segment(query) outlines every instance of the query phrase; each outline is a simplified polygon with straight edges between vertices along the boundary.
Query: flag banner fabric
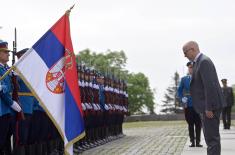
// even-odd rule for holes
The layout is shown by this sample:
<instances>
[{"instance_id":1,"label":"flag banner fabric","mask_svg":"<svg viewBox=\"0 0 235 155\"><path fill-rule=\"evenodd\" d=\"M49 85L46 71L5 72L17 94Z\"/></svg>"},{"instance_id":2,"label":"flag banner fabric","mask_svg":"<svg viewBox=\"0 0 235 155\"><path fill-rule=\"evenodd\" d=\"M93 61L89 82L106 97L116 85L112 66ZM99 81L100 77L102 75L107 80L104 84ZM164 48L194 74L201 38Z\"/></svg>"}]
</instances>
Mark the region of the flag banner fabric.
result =
<instances>
[{"instance_id":1,"label":"flag banner fabric","mask_svg":"<svg viewBox=\"0 0 235 155\"><path fill-rule=\"evenodd\" d=\"M69 15L66 13L31 47L19 60L14 66L17 72L32 91L37 99L39 100L40 104L46 112L57 128L64 140L66 154L73 154L72 147L73 147L73 143L85 136L83 114L80 97L80 92L78 84L78 78L75 57L70 34Z\"/></svg>"}]
</instances>

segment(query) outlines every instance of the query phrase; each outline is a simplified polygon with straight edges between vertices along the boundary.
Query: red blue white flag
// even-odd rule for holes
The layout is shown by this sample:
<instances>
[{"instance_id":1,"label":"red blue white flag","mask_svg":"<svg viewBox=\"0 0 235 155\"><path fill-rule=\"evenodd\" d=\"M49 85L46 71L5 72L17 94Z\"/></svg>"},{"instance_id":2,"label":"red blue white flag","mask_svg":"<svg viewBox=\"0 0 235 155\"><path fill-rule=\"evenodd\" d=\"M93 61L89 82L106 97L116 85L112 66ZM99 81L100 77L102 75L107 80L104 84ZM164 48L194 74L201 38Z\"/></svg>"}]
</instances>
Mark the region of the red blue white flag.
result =
<instances>
[{"instance_id":1,"label":"red blue white flag","mask_svg":"<svg viewBox=\"0 0 235 155\"><path fill-rule=\"evenodd\" d=\"M52 28L47 31L19 60L15 65L16 70L24 80L35 95L44 109L47 113L59 131L64 140L66 153L73 154L72 147L73 143L85 136L84 127L83 112L81 106L80 93L78 83L78 78L75 57L74 53L70 34L69 15L65 14L56 22Z\"/></svg>"}]
</instances>

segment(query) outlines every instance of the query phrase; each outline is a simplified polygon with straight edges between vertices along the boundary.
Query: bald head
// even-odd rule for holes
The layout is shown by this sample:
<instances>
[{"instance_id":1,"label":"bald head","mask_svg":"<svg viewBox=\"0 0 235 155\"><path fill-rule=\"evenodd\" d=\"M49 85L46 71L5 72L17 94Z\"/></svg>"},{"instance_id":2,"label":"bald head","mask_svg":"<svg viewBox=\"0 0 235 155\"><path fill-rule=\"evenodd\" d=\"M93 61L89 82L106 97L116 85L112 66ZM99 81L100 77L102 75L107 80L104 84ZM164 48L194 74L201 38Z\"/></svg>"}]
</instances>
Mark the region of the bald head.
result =
<instances>
[{"instance_id":1,"label":"bald head","mask_svg":"<svg viewBox=\"0 0 235 155\"><path fill-rule=\"evenodd\" d=\"M199 47L197 43L198 42L192 41L190 41L186 43L183 47L183 51L189 49L189 48L193 48L195 50L199 52Z\"/></svg>"},{"instance_id":2,"label":"bald head","mask_svg":"<svg viewBox=\"0 0 235 155\"><path fill-rule=\"evenodd\" d=\"M197 43L198 42L192 41L187 42L183 47L183 51L185 56L186 57L191 61L193 61L198 53L200 52L199 47Z\"/></svg>"}]
</instances>

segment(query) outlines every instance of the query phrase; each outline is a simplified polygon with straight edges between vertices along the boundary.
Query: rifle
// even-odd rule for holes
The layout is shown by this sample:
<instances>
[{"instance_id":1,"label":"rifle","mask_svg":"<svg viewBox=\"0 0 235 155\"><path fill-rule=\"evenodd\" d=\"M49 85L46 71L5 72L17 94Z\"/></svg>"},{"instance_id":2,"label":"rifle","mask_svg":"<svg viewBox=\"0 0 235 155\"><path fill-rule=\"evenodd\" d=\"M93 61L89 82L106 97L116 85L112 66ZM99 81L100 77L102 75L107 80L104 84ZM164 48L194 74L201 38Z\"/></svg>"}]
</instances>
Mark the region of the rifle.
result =
<instances>
[{"instance_id":1,"label":"rifle","mask_svg":"<svg viewBox=\"0 0 235 155\"><path fill-rule=\"evenodd\" d=\"M19 86L16 75L13 72L12 77L13 89L12 95L12 99L18 103L21 108L22 108L22 107L19 101L18 90L19 90ZM14 37L15 40L13 42L12 60L12 64L13 66L15 62L15 58L17 50L17 32L15 27L14 35L15 39ZM23 111L21 109L21 112L18 112L17 115L17 120L22 120L20 119L24 120L25 118Z\"/></svg>"}]
</instances>

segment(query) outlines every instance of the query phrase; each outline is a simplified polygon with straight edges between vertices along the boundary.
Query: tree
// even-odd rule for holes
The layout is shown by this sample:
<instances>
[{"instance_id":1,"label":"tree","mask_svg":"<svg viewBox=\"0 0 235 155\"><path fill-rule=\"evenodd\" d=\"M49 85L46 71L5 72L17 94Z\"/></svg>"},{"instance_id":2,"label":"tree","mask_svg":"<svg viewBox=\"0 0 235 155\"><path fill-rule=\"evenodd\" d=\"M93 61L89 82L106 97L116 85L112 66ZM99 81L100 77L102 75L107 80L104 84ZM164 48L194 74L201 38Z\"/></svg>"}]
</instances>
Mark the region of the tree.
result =
<instances>
[{"instance_id":1,"label":"tree","mask_svg":"<svg viewBox=\"0 0 235 155\"><path fill-rule=\"evenodd\" d=\"M128 71L124 68L126 65L127 58L124 52L125 51L114 51L108 50L104 53L101 53L97 54L96 52L92 52L88 49L82 50L84 51L79 52L79 55L77 55L77 60L78 62L82 62L84 64L88 67L92 67L96 70L100 71L102 73L111 73L116 75L123 79L127 79L126 74L127 76Z\"/></svg>"},{"instance_id":2,"label":"tree","mask_svg":"<svg viewBox=\"0 0 235 155\"><path fill-rule=\"evenodd\" d=\"M88 49L79 52L79 55L76 56L78 64L79 63L81 63L88 67L91 67L105 74L107 73L112 74L118 78L122 79L127 80L128 84L128 91L129 99L128 97L129 106L128 108L131 114L137 113L138 112L142 112L142 109L145 105L150 113L154 113L154 97L153 92L150 87L149 84L148 78L142 73L136 73L138 74L131 73L126 69L125 68L127 60L127 58L124 52L125 51L115 51L107 50L106 52L97 54L96 52L92 52Z\"/></svg>"},{"instance_id":3,"label":"tree","mask_svg":"<svg viewBox=\"0 0 235 155\"><path fill-rule=\"evenodd\" d=\"M129 107L128 107L131 113L132 114L137 113L135 112L141 113L144 106L145 105L150 113L150 114L154 114L154 96L149 86L149 82L147 77L142 73L139 73L135 74L133 73L128 75L128 87L129 99L128 97L129 103Z\"/></svg>"},{"instance_id":4,"label":"tree","mask_svg":"<svg viewBox=\"0 0 235 155\"><path fill-rule=\"evenodd\" d=\"M165 112L167 113L168 112L172 113L173 112L177 113L178 112L180 108L179 107L179 102L177 96L177 90L179 83L179 75L177 71L174 74L173 78L172 76L173 83L174 84L172 84L166 89L166 93L164 95L165 100L162 101L166 104L163 105L163 109L160 111Z\"/></svg>"}]
</instances>

